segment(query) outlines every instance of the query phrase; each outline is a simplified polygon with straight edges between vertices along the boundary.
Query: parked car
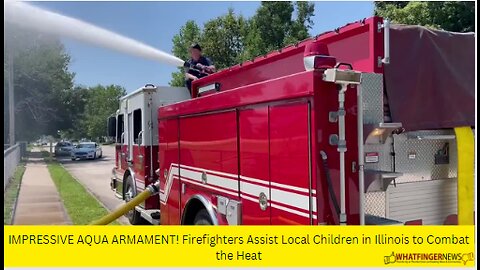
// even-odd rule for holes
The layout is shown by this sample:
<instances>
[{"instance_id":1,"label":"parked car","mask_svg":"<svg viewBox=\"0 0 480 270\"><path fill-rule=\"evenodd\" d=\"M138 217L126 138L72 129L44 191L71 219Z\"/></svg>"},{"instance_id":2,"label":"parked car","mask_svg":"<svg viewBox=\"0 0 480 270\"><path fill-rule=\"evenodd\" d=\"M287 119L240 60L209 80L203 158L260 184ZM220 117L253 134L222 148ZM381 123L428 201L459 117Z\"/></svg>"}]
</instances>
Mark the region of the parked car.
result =
<instances>
[{"instance_id":1,"label":"parked car","mask_svg":"<svg viewBox=\"0 0 480 270\"><path fill-rule=\"evenodd\" d=\"M71 158L72 160L81 159L92 159L101 158L102 156L102 150L99 144L98 144L94 142L81 142L74 148L71 154Z\"/></svg>"},{"instance_id":2,"label":"parked car","mask_svg":"<svg viewBox=\"0 0 480 270\"><path fill-rule=\"evenodd\" d=\"M72 143L67 141L62 141L64 142L58 142L55 146L55 156L70 155L71 155L72 149L73 149L73 145Z\"/></svg>"}]
</instances>

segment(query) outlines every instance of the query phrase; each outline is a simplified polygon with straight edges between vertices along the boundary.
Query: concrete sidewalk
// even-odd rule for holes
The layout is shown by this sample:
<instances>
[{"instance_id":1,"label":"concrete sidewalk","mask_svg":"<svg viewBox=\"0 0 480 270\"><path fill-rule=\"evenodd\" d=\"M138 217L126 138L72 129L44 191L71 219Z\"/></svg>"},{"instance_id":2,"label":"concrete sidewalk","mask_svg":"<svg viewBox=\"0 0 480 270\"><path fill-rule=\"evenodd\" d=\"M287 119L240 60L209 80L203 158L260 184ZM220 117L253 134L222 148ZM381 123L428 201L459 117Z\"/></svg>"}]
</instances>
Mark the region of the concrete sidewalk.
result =
<instances>
[{"instance_id":1,"label":"concrete sidewalk","mask_svg":"<svg viewBox=\"0 0 480 270\"><path fill-rule=\"evenodd\" d=\"M46 164L43 160L42 154L38 149L34 149L30 154L22 180L14 214L13 225L50 225L71 224L71 223L54 183L51 177Z\"/></svg>"}]
</instances>

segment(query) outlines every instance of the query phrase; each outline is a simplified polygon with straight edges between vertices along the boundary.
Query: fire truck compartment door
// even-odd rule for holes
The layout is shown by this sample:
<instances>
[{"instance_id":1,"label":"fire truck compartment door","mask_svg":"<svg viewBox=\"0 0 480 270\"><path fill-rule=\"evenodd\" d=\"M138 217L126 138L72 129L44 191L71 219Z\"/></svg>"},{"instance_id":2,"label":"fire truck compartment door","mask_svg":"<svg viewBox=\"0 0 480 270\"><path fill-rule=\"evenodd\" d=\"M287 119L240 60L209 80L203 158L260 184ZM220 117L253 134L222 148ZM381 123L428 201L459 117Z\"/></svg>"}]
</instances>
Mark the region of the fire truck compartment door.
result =
<instances>
[{"instance_id":1,"label":"fire truck compartment door","mask_svg":"<svg viewBox=\"0 0 480 270\"><path fill-rule=\"evenodd\" d=\"M244 225L270 225L270 219L271 206L270 197L270 181L269 158L269 141L268 118L268 106L240 110L239 115L239 145L240 183L240 195L242 200L243 208L242 216Z\"/></svg>"},{"instance_id":2,"label":"fire truck compartment door","mask_svg":"<svg viewBox=\"0 0 480 270\"><path fill-rule=\"evenodd\" d=\"M269 140L270 154L271 205L272 203L271 218L272 225L285 225L306 224L310 223L310 219L315 209L315 205L310 195L309 184L310 186L309 171L309 141L308 103L304 102L295 102L293 103L281 104L269 107L269 124L270 136Z\"/></svg>"},{"instance_id":3,"label":"fire truck compartment door","mask_svg":"<svg viewBox=\"0 0 480 270\"><path fill-rule=\"evenodd\" d=\"M193 196L208 198L212 196L220 196L236 200L239 198L238 164L237 131L237 112L233 110L205 114L195 115L180 118L179 129L180 138L179 142L180 166L180 173L181 183L185 184L185 188L182 192L181 198L182 206L186 205Z\"/></svg>"},{"instance_id":4,"label":"fire truck compartment door","mask_svg":"<svg viewBox=\"0 0 480 270\"><path fill-rule=\"evenodd\" d=\"M159 126L162 131L159 135L159 168L160 194L161 224L180 225L180 197L181 197L179 177L179 161L178 126L179 120L177 119L159 120Z\"/></svg>"}]
</instances>

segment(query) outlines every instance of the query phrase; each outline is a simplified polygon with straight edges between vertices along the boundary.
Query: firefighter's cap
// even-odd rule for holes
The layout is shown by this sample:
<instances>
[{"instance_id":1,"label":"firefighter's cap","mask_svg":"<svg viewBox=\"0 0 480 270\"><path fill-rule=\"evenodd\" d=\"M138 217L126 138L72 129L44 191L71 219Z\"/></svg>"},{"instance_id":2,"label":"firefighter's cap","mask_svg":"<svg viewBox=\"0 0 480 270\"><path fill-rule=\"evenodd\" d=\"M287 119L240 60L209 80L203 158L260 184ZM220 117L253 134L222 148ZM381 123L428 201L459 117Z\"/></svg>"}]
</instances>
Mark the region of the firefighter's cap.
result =
<instances>
[{"instance_id":1,"label":"firefighter's cap","mask_svg":"<svg viewBox=\"0 0 480 270\"><path fill-rule=\"evenodd\" d=\"M191 45L190 48L191 49L196 49L200 51L202 51L201 46L197 43L195 43Z\"/></svg>"}]
</instances>

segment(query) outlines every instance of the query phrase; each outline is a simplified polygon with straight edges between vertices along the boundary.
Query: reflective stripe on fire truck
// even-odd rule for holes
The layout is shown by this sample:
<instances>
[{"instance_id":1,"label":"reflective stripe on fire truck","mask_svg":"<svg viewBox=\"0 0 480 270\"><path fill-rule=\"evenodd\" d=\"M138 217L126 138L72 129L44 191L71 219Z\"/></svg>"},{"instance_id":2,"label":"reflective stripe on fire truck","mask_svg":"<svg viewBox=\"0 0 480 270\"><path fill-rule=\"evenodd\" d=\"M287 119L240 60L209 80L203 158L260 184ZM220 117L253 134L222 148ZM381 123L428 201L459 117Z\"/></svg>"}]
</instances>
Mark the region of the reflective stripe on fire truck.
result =
<instances>
[{"instance_id":1,"label":"reflective stripe on fire truck","mask_svg":"<svg viewBox=\"0 0 480 270\"><path fill-rule=\"evenodd\" d=\"M240 176L240 192L241 198L254 202L258 202L261 191L266 194L271 207L293 214L309 218L309 190L304 188L267 181L244 176ZM180 179L185 182L219 192L233 196L238 196L238 175L177 164L171 164L169 170L167 180L164 185L160 187L160 202L165 205L168 199L173 181ZM316 199L312 197L313 218L316 219ZM202 177L203 172L207 173L207 178L206 183L203 182ZM315 196L315 190L311 193ZM177 172L180 171L180 178ZM269 183L271 187L269 193ZM269 194L274 198L272 199Z\"/></svg>"}]
</instances>

